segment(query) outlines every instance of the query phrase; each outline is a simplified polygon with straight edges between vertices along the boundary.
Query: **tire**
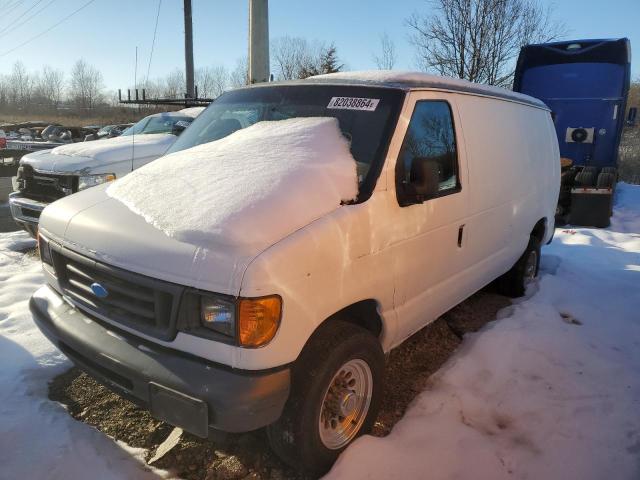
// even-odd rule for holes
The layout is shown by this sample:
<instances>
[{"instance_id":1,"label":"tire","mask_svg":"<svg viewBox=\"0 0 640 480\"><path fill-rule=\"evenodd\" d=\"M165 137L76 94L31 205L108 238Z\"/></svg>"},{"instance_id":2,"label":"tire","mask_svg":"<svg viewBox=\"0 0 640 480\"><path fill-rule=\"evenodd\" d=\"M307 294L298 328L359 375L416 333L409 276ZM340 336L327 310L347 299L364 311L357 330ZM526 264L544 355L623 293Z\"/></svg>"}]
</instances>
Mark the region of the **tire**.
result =
<instances>
[{"instance_id":1,"label":"tire","mask_svg":"<svg viewBox=\"0 0 640 480\"><path fill-rule=\"evenodd\" d=\"M590 172L595 174L593 175L597 175L597 171L598 171L596 166L585 166L582 171L585 172Z\"/></svg>"},{"instance_id":2,"label":"tire","mask_svg":"<svg viewBox=\"0 0 640 480\"><path fill-rule=\"evenodd\" d=\"M531 236L525 251L512 268L499 279L498 285L500 292L504 295L511 297L519 297L523 296L529 283L538 276L541 250L540 242L535 237Z\"/></svg>"},{"instance_id":3,"label":"tire","mask_svg":"<svg viewBox=\"0 0 640 480\"><path fill-rule=\"evenodd\" d=\"M576 176L578 172L574 169L573 169L561 174L561 185L564 186L569 186L573 185Z\"/></svg>"},{"instance_id":4,"label":"tire","mask_svg":"<svg viewBox=\"0 0 640 480\"><path fill-rule=\"evenodd\" d=\"M384 355L378 339L365 329L337 319L323 326L314 334L293 366L291 392L280 419L266 428L271 449L285 462L298 471L318 477L327 472L344 449L358 436L370 431L378 412L383 391ZM334 411L327 406L325 399L331 385L338 385L333 382L344 372L347 365L362 368L365 374L364 365L369 368L371 392L368 408L363 404L355 406L354 421L343 420L349 428L354 428L345 444L327 446L327 440L334 433L339 436L340 429L332 429L329 417L338 421ZM341 391L336 390L336 395L345 395L350 387L345 383ZM342 378L358 379L357 369L350 378L347 374ZM322 417L329 428L324 431L320 424ZM339 409L340 401L334 401L334 409ZM357 404L357 397L352 395L351 399ZM357 415L358 408L362 408L361 415Z\"/></svg>"},{"instance_id":5,"label":"tire","mask_svg":"<svg viewBox=\"0 0 640 480\"><path fill-rule=\"evenodd\" d=\"M604 167L602 168L600 173L609 173L614 175L614 177L617 173L617 169L618 168L609 166L610 167Z\"/></svg>"},{"instance_id":6,"label":"tire","mask_svg":"<svg viewBox=\"0 0 640 480\"><path fill-rule=\"evenodd\" d=\"M595 172L589 171L585 169L576 175L575 180L575 186L582 187L593 187L595 183L596 175L595 177Z\"/></svg>"},{"instance_id":7,"label":"tire","mask_svg":"<svg viewBox=\"0 0 640 480\"><path fill-rule=\"evenodd\" d=\"M600 189L603 188L613 188L614 183L615 179L615 175L611 173L600 173L597 179L596 188Z\"/></svg>"}]
</instances>

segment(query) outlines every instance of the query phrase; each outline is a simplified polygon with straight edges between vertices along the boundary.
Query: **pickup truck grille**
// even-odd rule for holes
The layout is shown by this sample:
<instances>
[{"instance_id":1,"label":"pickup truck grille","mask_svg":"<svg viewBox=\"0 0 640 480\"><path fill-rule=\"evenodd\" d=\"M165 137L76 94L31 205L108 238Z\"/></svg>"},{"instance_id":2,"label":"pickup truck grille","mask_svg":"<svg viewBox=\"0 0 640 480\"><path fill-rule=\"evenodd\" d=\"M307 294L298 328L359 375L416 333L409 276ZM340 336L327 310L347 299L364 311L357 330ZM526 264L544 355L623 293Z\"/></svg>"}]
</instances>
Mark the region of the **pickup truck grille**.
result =
<instances>
[{"instance_id":1,"label":"pickup truck grille","mask_svg":"<svg viewBox=\"0 0 640 480\"><path fill-rule=\"evenodd\" d=\"M17 172L17 180L20 191L27 197L46 202L52 202L77 191L77 177L72 175L65 175L36 172L30 165L24 165L19 168Z\"/></svg>"},{"instance_id":2,"label":"pickup truck grille","mask_svg":"<svg viewBox=\"0 0 640 480\"><path fill-rule=\"evenodd\" d=\"M144 276L106 265L66 250L54 250L52 254L56 272L60 285L67 296L86 311L105 318L159 339L169 341L175 338L177 312L183 287ZM95 293L96 285L105 290L106 296L100 296Z\"/></svg>"}]
</instances>

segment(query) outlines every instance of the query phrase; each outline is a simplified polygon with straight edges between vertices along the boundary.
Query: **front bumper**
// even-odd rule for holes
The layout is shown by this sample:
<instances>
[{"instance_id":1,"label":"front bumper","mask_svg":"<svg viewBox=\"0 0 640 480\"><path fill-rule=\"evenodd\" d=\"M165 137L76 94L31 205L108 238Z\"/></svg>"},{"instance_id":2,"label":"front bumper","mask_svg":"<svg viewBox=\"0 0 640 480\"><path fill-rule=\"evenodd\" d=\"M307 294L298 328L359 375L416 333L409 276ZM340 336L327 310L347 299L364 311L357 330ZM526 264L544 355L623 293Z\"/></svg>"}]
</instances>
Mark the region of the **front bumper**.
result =
<instances>
[{"instance_id":1,"label":"front bumper","mask_svg":"<svg viewBox=\"0 0 640 480\"><path fill-rule=\"evenodd\" d=\"M30 309L38 327L57 347L79 367L97 380L123 396L147 408L155 417L203 438L209 436L213 431L246 432L266 426L279 418L289 394L290 372L287 367L265 371L253 371L237 370L157 345L116 329L88 316L65 302L60 295L48 286L43 286L30 299Z\"/></svg>"},{"instance_id":2,"label":"front bumper","mask_svg":"<svg viewBox=\"0 0 640 480\"><path fill-rule=\"evenodd\" d=\"M9 201L11 214L15 222L35 237L37 233L39 218L42 212L49 203L45 203L25 197L19 192L14 192L9 195Z\"/></svg>"}]
</instances>

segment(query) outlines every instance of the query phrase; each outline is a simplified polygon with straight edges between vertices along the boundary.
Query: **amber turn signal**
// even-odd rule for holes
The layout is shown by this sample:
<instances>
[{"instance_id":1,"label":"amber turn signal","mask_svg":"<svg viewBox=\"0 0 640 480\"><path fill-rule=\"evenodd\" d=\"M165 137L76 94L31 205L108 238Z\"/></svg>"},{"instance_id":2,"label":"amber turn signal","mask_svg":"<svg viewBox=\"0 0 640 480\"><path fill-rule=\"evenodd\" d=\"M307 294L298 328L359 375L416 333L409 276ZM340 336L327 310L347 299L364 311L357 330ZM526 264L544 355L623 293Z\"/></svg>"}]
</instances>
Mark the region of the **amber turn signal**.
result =
<instances>
[{"instance_id":1,"label":"amber turn signal","mask_svg":"<svg viewBox=\"0 0 640 480\"><path fill-rule=\"evenodd\" d=\"M254 348L262 346L268 343L275 335L279 326L282 308L282 299L278 296L269 296L258 298L240 299L238 320L239 326L239 342L241 346Z\"/></svg>"}]
</instances>

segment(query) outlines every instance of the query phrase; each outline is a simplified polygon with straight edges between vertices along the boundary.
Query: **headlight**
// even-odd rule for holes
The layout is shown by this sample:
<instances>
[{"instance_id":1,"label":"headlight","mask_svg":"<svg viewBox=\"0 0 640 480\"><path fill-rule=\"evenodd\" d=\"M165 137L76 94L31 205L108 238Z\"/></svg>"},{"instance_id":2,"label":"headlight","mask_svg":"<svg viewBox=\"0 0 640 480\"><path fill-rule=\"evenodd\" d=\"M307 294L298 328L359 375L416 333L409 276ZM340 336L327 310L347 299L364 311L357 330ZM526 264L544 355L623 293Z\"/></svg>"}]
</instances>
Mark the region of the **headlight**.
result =
<instances>
[{"instance_id":1,"label":"headlight","mask_svg":"<svg viewBox=\"0 0 640 480\"><path fill-rule=\"evenodd\" d=\"M115 174L109 173L107 174L101 174L82 176L79 177L78 187L78 191L80 191L92 187L115 180L116 177Z\"/></svg>"},{"instance_id":2,"label":"headlight","mask_svg":"<svg viewBox=\"0 0 640 480\"><path fill-rule=\"evenodd\" d=\"M220 341L226 341L230 343L249 348L257 348L265 345L271 341L279 328L282 311L282 302L281 297L276 295L254 298L236 298L229 296L199 291L189 291L183 297L178 328L182 331Z\"/></svg>"},{"instance_id":3,"label":"headlight","mask_svg":"<svg viewBox=\"0 0 640 480\"><path fill-rule=\"evenodd\" d=\"M201 295L200 300L200 320L203 326L214 331L231 337L235 337L235 303L216 296Z\"/></svg>"},{"instance_id":4,"label":"headlight","mask_svg":"<svg viewBox=\"0 0 640 480\"><path fill-rule=\"evenodd\" d=\"M40 257L42 262L51 266L53 266L53 262L50 249L49 242L42 236L38 232L38 249Z\"/></svg>"},{"instance_id":5,"label":"headlight","mask_svg":"<svg viewBox=\"0 0 640 480\"><path fill-rule=\"evenodd\" d=\"M282 308L282 300L278 295L256 298L243 298L239 300L239 342L240 346L255 348L262 346L271 341L278 329L280 323Z\"/></svg>"}]
</instances>

